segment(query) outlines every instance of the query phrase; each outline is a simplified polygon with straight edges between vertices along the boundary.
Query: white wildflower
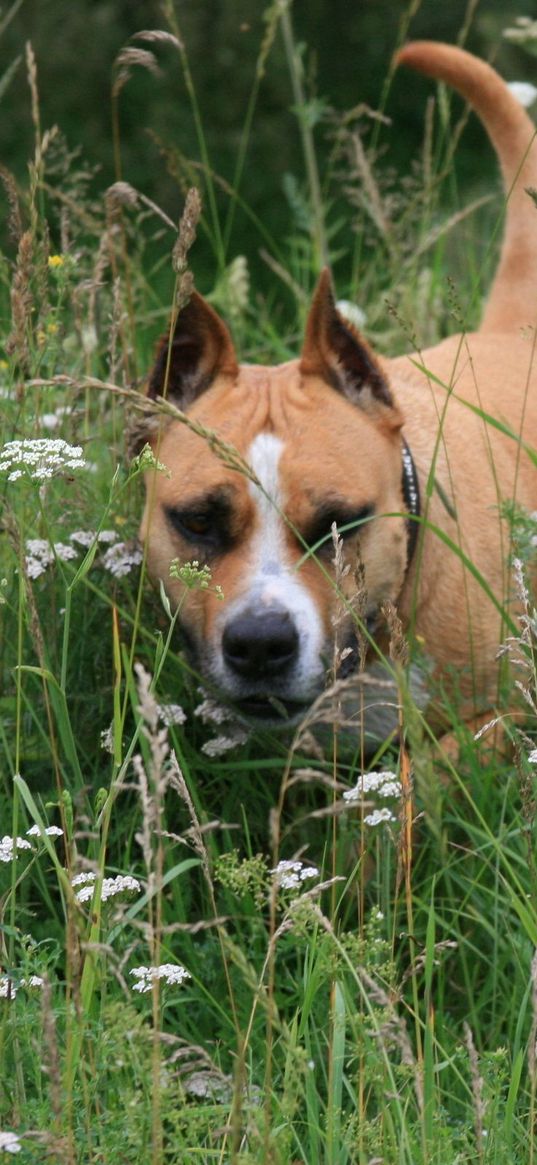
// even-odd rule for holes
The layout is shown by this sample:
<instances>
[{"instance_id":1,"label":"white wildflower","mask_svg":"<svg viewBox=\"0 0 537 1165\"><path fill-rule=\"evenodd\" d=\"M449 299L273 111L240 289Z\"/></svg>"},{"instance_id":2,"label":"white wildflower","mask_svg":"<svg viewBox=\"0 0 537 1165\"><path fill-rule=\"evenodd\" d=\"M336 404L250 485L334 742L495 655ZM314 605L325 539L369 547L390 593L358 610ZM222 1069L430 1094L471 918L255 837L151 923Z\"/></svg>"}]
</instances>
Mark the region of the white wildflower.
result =
<instances>
[{"instance_id":1,"label":"white wildflower","mask_svg":"<svg viewBox=\"0 0 537 1165\"><path fill-rule=\"evenodd\" d=\"M107 550L103 557L102 561L104 568L117 578L123 577L130 573L133 568L141 564L143 557L142 548L134 541L129 542L118 542Z\"/></svg>"},{"instance_id":2,"label":"white wildflower","mask_svg":"<svg viewBox=\"0 0 537 1165\"><path fill-rule=\"evenodd\" d=\"M118 536L116 531L112 530L102 530L99 532L91 531L77 530L70 534L70 540L85 548L89 548L96 539L100 543L111 543L115 541Z\"/></svg>"},{"instance_id":3,"label":"white wildflower","mask_svg":"<svg viewBox=\"0 0 537 1165\"><path fill-rule=\"evenodd\" d=\"M14 839L9 835L5 835L0 840L0 862L8 863L18 856L17 850L32 850L31 844L23 838L19 837Z\"/></svg>"},{"instance_id":4,"label":"white wildflower","mask_svg":"<svg viewBox=\"0 0 537 1165\"><path fill-rule=\"evenodd\" d=\"M38 824L35 824L26 831L26 836L36 836L40 837L45 835L50 836L63 836L63 830L57 826L53 826L45 827L42 831Z\"/></svg>"},{"instance_id":5,"label":"white wildflower","mask_svg":"<svg viewBox=\"0 0 537 1165\"><path fill-rule=\"evenodd\" d=\"M529 763L537 765L537 749L535 749L529 752L528 759Z\"/></svg>"},{"instance_id":6,"label":"white wildflower","mask_svg":"<svg viewBox=\"0 0 537 1165\"><path fill-rule=\"evenodd\" d=\"M66 561L71 560L77 557L77 550L68 544L60 542L52 544L43 539L28 539L25 545L27 553L25 559L26 571L29 577L34 579L43 574L56 558Z\"/></svg>"},{"instance_id":7,"label":"white wildflower","mask_svg":"<svg viewBox=\"0 0 537 1165\"><path fill-rule=\"evenodd\" d=\"M41 976L33 975L14 979L7 975L0 975L0 998L14 1000L20 988L43 989L44 981Z\"/></svg>"},{"instance_id":8,"label":"white wildflower","mask_svg":"<svg viewBox=\"0 0 537 1165\"><path fill-rule=\"evenodd\" d=\"M279 862L277 867L271 871L280 888L285 889L296 889L304 882L312 878L319 876L319 870L313 866L304 866L303 862L296 860L283 860Z\"/></svg>"},{"instance_id":9,"label":"white wildflower","mask_svg":"<svg viewBox=\"0 0 537 1165\"><path fill-rule=\"evenodd\" d=\"M521 81L511 81L507 86L511 93L524 108L529 108L534 103L537 96L537 89L532 83Z\"/></svg>"},{"instance_id":10,"label":"white wildflower","mask_svg":"<svg viewBox=\"0 0 537 1165\"><path fill-rule=\"evenodd\" d=\"M0 450L0 471L8 472L8 481L17 480L25 472L29 476L39 481L47 479L62 471L72 472L86 467L86 463L82 455L83 451L80 446L73 446L61 439L38 438L9 441Z\"/></svg>"},{"instance_id":11,"label":"white wildflower","mask_svg":"<svg viewBox=\"0 0 537 1165\"><path fill-rule=\"evenodd\" d=\"M360 776L354 788L343 793L343 799L349 803L358 802L371 793L376 793L382 797L400 797L402 792L401 784L396 778L394 773L389 770L366 773Z\"/></svg>"},{"instance_id":12,"label":"white wildflower","mask_svg":"<svg viewBox=\"0 0 537 1165\"><path fill-rule=\"evenodd\" d=\"M529 17L525 16L518 16L515 20L515 27L506 28L503 33L504 37L512 42L528 46L537 40L537 20L533 20Z\"/></svg>"},{"instance_id":13,"label":"white wildflower","mask_svg":"<svg viewBox=\"0 0 537 1165\"><path fill-rule=\"evenodd\" d=\"M0 1152L4 1152L13 1154L19 1152L22 1147L19 1137L14 1132L4 1132L0 1131Z\"/></svg>"},{"instance_id":14,"label":"white wildflower","mask_svg":"<svg viewBox=\"0 0 537 1165\"><path fill-rule=\"evenodd\" d=\"M141 886L138 880L130 875L118 875L114 877L103 877L101 888L101 901L104 902L117 895L125 893L141 893ZM88 872L77 875L72 880L72 885L81 887L75 895L80 903L92 900L93 896L96 877L95 873Z\"/></svg>"},{"instance_id":15,"label":"white wildflower","mask_svg":"<svg viewBox=\"0 0 537 1165\"><path fill-rule=\"evenodd\" d=\"M165 726L168 727L175 725L183 725L187 719L186 714L181 706L176 704L167 704L158 706L159 715Z\"/></svg>"},{"instance_id":16,"label":"white wildflower","mask_svg":"<svg viewBox=\"0 0 537 1165\"><path fill-rule=\"evenodd\" d=\"M84 885L91 882L94 882L96 878L96 873L88 871L83 871L76 875L72 878L71 885L74 887L78 885Z\"/></svg>"},{"instance_id":17,"label":"white wildflower","mask_svg":"<svg viewBox=\"0 0 537 1165\"><path fill-rule=\"evenodd\" d=\"M168 963L157 966L142 966L132 969L129 973L137 979L132 989L141 993L145 993L152 990L153 983L157 980L162 980L169 985L180 985L187 979L191 978L190 974L181 964L170 964Z\"/></svg>"},{"instance_id":18,"label":"white wildflower","mask_svg":"<svg viewBox=\"0 0 537 1165\"><path fill-rule=\"evenodd\" d=\"M388 807L380 809L376 809L370 814L364 816L364 823L370 826L374 827L380 824L388 822L395 822L397 819Z\"/></svg>"}]
</instances>

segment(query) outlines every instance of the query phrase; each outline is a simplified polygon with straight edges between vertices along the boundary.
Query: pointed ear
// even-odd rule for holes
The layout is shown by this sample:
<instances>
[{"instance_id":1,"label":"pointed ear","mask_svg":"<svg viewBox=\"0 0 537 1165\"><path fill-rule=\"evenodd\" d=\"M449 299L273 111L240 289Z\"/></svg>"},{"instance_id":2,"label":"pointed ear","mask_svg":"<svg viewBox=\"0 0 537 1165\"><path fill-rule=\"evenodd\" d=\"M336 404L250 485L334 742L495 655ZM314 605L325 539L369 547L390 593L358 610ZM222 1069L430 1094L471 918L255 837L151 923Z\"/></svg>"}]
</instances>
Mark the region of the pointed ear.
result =
<instances>
[{"instance_id":1,"label":"pointed ear","mask_svg":"<svg viewBox=\"0 0 537 1165\"><path fill-rule=\"evenodd\" d=\"M236 376L238 369L237 359L229 331L218 315L198 293L194 291L189 301L181 310L176 320L171 343L169 334L162 339L158 349L155 363L148 382L147 395L153 398L163 396L182 409L187 408L208 388L217 375Z\"/></svg>"},{"instance_id":2,"label":"pointed ear","mask_svg":"<svg viewBox=\"0 0 537 1165\"><path fill-rule=\"evenodd\" d=\"M335 304L329 269L325 268L321 273L314 295L307 323L300 368L303 374L319 376L359 407L376 416L387 415L387 410L392 410L394 425L401 423L388 383L371 349L355 328L338 311Z\"/></svg>"}]
</instances>

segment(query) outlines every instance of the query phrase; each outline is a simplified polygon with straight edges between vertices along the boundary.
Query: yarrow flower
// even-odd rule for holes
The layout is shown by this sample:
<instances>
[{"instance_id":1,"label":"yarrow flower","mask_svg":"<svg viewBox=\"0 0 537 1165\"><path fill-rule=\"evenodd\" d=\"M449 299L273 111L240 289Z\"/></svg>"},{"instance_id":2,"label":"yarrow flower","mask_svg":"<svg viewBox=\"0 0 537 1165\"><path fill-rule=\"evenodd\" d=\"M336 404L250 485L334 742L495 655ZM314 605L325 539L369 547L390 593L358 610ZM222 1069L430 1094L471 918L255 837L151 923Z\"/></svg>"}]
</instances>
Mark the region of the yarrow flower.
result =
<instances>
[{"instance_id":1,"label":"yarrow flower","mask_svg":"<svg viewBox=\"0 0 537 1165\"><path fill-rule=\"evenodd\" d=\"M14 838L9 835L4 835L0 840L0 862L6 863L18 858L18 850L33 850L30 842L20 837Z\"/></svg>"},{"instance_id":2,"label":"yarrow flower","mask_svg":"<svg viewBox=\"0 0 537 1165\"><path fill-rule=\"evenodd\" d=\"M32 975L27 978L25 977L20 978L15 981L7 975L2 975L0 978L0 998L4 998L12 1000L16 997L19 988L42 989L44 985L44 979L40 976Z\"/></svg>"},{"instance_id":3,"label":"yarrow flower","mask_svg":"<svg viewBox=\"0 0 537 1165\"><path fill-rule=\"evenodd\" d=\"M299 888L301 884L308 880L319 876L319 870L313 866L304 866L303 862L296 860L282 860L278 864L271 872L281 889L294 889Z\"/></svg>"},{"instance_id":4,"label":"yarrow flower","mask_svg":"<svg viewBox=\"0 0 537 1165\"><path fill-rule=\"evenodd\" d=\"M529 763L537 765L537 749L534 749L529 753L528 758Z\"/></svg>"},{"instance_id":5,"label":"yarrow flower","mask_svg":"<svg viewBox=\"0 0 537 1165\"><path fill-rule=\"evenodd\" d=\"M383 823L390 822L395 822L397 819L388 807L385 807L381 809L376 809L370 814L364 815L364 823L370 826L374 827Z\"/></svg>"},{"instance_id":6,"label":"yarrow flower","mask_svg":"<svg viewBox=\"0 0 537 1165\"><path fill-rule=\"evenodd\" d=\"M14 481L25 474L41 482L65 470L73 471L86 468L86 462L82 456L83 452L81 446L73 446L61 439L38 438L9 441L0 450L0 471L8 472L8 481Z\"/></svg>"},{"instance_id":7,"label":"yarrow flower","mask_svg":"<svg viewBox=\"0 0 537 1165\"><path fill-rule=\"evenodd\" d=\"M38 836L40 837L45 835L52 836L63 836L63 831L60 827L54 826L45 827L42 831L38 824L35 824L26 831L26 836Z\"/></svg>"},{"instance_id":8,"label":"yarrow flower","mask_svg":"<svg viewBox=\"0 0 537 1165\"><path fill-rule=\"evenodd\" d=\"M110 898L123 893L141 893L141 885L137 879L129 875L118 875L114 877L107 877L102 879L101 896L101 901L105 902ZM74 877L71 883L73 887L79 886L81 887L76 893L77 900L82 903L91 900L93 896L96 877L95 872L82 872Z\"/></svg>"},{"instance_id":9,"label":"yarrow flower","mask_svg":"<svg viewBox=\"0 0 537 1165\"><path fill-rule=\"evenodd\" d=\"M180 985L187 979L191 978L190 974L181 964L172 964L168 963L157 966L140 966L131 970L130 974L138 980L133 985L132 990L141 993L145 993L152 990L153 983L157 980L162 980L169 985Z\"/></svg>"},{"instance_id":10,"label":"yarrow flower","mask_svg":"<svg viewBox=\"0 0 537 1165\"><path fill-rule=\"evenodd\" d=\"M0 1132L0 1152L4 1152L13 1154L19 1152L22 1147L19 1137L13 1132Z\"/></svg>"},{"instance_id":11,"label":"yarrow flower","mask_svg":"<svg viewBox=\"0 0 537 1165\"><path fill-rule=\"evenodd\" d=\"M115 542L118 536L116 531L103 529L97 533L93 531L78 530L70 534L70 541L74 542L86 549L89 548L96 539L100 543L110 543Z\"/></svg>"},{"instance_id":12,"label":"yarrow flower","mask_svg":"<svg viewBox=\"0 0 537 1165\"><path fill-rule=\"evenodd\" d=\"M107 550L103 557L102 561L104 568L110 572L114 577L119 578L123 577L130 573L133 568L141 564L143 557L142 549L135 541L129 542L118 542Z\"/></svg>"},{"instance_id":13,"label":"yarrow flower","mask_svg":"<svg viewBox=\"0 0 537 1165\"><path fill-rule=\"evenodd\" d=\"M375 793L381 797L400 797L402 792L401 784L396 778L394 773L388 770L366 773L360 776L354 788L343 793L343 799L349 803L362 801L365 796L371 793Z\"/></svg>"},{"instance_id":14,"label":"yarrow flower","mask_svg":"<svg viewBox=\"0 0 537 1165\"><path fill-rule=\"evenodd\" d=\"M65 562L77 557L77 550L68 544L60 542L52 544L43 539L28 539L25 545L28 553L25 558L26 572L30 578L35 579L45 572L49 565L58 558Z\"/></svg>"}]
</instances>

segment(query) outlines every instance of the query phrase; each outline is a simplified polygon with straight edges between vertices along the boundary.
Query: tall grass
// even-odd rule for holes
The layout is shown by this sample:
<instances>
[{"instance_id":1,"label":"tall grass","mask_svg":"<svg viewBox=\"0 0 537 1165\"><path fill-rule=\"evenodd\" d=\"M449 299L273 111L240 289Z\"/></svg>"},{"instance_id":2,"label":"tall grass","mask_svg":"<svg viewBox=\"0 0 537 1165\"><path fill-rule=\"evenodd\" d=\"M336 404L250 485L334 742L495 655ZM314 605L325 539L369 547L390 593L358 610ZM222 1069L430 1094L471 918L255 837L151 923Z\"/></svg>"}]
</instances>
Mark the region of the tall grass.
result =
<instances>
[{"instance_id":1,"label":"tall grass","mask_svg":"<svg viewBox=\"0 0 537 1165\"><path fill-rule=\"evenodd\" d=\"M175 612L148 585L136 536L144 455L129 463L124 437L134 407L132 381L150 365L152 337L170 310L156 301L149 276L153 237L168 229L177 280L185 277L185 238L121 174L118 103L127 99L131 65L148 66L163 39L179 54L200 139L199 160L170 159L183 187L196 176L206 198L199 234L215 248L215 302L225 309L248 358L279 360L292 350L249 291L247 262L228 251L233 214L247 212L244 167L262 72L269 67L272 38L283 33L304 144L305 176L288 181L290 230L284 243L260 235L277 284L283 282L294 314L289 330L294 343L321 255L345 261L349 299L359 293L370 335L385 351L411 339L418 349L450 328L444 261L446 241L466 216L458 205L440 212L440 179L451 174L452 148L443 106L439 147L430 118L419 172L404 191L373 164L365 124L327 114L322 127L306 105L288 5L270 7L233 185L212 172L185 48L170 5L168 30L119 55L114 76L117 183L98 200L89 199L85 168L77 168L59 134L41 125L37 68L30 48L27 57L35 140L28 190L21 197L7 171L2 176L10 202L11 246L0 266L5 356L1 366L2 541L0 567L1 926L0 1029L0 1154L19 1146L19 1161L104 1162L385 1165L528 1162L535 1160L537 989L537 878L535 842L537 752L529 736L517 736L514 761L482 756L459 725L460 753L447 778L411 693L395 615L392 619L393 672L399 689L403 746L380 747L367 780L361 741L350 743L324 700L294 735L252 738L204 691L179 652ZM518 579L526 610L508 645L536 715L535 617L521 568ZM535 519L511 515L523 559L535 553ZM457 300L475 305L476 251L457 281ZM314 149L323 127L332 143L329 165L321 172ZM182 567L185 588L212 584L202 570ZM17 463L11 441L65 441L65 446L23 448ZM341 206L359 241L351 255L350 230L340 230Z\"/></svg>"}]
</instances>

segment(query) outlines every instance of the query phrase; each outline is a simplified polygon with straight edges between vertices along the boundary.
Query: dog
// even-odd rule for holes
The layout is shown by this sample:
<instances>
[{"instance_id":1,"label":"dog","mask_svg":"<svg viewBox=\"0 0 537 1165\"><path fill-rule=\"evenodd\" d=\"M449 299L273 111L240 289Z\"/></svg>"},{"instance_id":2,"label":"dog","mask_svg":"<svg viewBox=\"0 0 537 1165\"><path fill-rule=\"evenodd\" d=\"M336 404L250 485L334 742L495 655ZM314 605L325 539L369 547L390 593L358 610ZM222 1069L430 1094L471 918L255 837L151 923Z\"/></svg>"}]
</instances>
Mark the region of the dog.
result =
<instances>
[{"instance_id":1,"label":"dog","mask_svg":"<svg viewBox=\"0 0 537 1165\"><path fill-rule=\"evenodd\" d=\"M151 469L146 475L146 502L140 531L151 576L163 582L172 604L180 607L180 621L191 658L204 680L245 718L261 724L297 723L323 690L334 647L334 617L341 598L334 583L333 523L340 533L346 562L359 564L364 586L360 625L374 646L380 641L380 608L394 603L412 640L419 642L431 668L431 691L439 684L459 691L459 714L472 731L491 716L497 696L498 648L506 633L504 610L517 613L509 560L510 531L503 504L514 501L529 512L537 510L537 468L530 451L537 447L537 209L525 188L537 186L537 150L534 127L522 106L491 67L459 48L432 42L411 42L398 53L398 63L448 83L467 100L479 116L498 155L506 196L505 229L501 257L478 331L451 336L428 350L387 359L375 355L366 341L336 309L329 271L322 272L310 308L301 357L275 367L239 364L228 328L206 301L195 291L161 344L147 387L149 399L167 398L182 414L164 417L149 443L168 474ZM181 580L169 578L172 559L207 563L224 599L211 587L186 592ZM348 609L338 672L350 684L359 659L355 619Z\"/></svg>"}]
</instances>

